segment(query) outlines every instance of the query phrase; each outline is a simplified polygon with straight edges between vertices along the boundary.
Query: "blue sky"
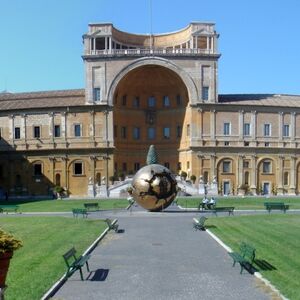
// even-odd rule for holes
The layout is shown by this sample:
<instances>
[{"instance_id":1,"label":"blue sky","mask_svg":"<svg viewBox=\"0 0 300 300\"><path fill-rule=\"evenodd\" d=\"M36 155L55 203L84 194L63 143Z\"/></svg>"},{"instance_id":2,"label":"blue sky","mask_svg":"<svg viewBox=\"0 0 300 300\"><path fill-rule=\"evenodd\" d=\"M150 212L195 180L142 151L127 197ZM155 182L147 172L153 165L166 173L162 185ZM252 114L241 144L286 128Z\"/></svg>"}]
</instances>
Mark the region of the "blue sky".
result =
<instances>
[{"instance_id":1,"label":"blue sky","mask_svg":"<svg viewBox=\"0 0 300 300\"><path fill-rule=\"evenodd\" d=\"M219 93L267 93L300 94L300 1L296 0L205 0L152 0L153 33L161 33L178 30L186 26L192 21L211 21L216 23L216 29L219 34L219 51L222 55L219 61ZM81 58L82 50L82 36L87 30L88 23L97 22L111 22L121 30L138 33L150 33L150 25L149 0L5 0L0 0L0 91L6 89L15 92L80 88L84 88L84 66Z\"/></svg>"}]
</instances>

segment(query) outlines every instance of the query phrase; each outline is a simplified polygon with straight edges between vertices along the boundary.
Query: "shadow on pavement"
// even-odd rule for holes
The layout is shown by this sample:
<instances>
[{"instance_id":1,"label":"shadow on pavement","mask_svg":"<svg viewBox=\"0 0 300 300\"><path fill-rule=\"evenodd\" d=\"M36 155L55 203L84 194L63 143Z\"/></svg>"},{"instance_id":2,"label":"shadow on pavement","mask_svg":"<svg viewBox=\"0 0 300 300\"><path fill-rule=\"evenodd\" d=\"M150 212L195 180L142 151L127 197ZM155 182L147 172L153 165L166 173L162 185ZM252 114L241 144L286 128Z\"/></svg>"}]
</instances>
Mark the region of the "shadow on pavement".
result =
<instances>
[{"instance_id":1,"label":"shadow on pavement","mask_svg":"<svg viewBox=\"0 0 300 300\"><path fill-rule=\"evenodd\" d=\"M96 271L92 271L88 278L88 280L93 281L105 281L108 275L109 271L109 269L97 269Z\"/></svg>"}]
</instances>

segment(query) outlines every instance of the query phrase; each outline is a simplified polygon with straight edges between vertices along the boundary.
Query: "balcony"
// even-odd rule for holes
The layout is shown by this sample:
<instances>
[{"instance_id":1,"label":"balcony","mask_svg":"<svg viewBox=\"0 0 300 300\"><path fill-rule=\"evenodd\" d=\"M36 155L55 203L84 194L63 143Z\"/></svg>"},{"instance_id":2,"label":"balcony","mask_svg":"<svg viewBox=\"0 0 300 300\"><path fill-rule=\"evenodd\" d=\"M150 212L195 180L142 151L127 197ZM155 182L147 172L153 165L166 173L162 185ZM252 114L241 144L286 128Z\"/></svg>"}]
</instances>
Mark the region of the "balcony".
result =
<instances>
[{"instance_id":1,"label":"balcony","mask_svg":"<svg viewBox=\"0 0 300 300\"><path fill-rule=\"evenodd\" d=\"M85 56L111 57L135 56L139 57L148 56L192 56L215 55L219 55L215 53L214 54L213 49L203 49L197 48L193 49L187 48L145 48L139 48L135 49L116 49L98 50L94 50L86 51L84 55Z\"/></svg>"}]
</instances>

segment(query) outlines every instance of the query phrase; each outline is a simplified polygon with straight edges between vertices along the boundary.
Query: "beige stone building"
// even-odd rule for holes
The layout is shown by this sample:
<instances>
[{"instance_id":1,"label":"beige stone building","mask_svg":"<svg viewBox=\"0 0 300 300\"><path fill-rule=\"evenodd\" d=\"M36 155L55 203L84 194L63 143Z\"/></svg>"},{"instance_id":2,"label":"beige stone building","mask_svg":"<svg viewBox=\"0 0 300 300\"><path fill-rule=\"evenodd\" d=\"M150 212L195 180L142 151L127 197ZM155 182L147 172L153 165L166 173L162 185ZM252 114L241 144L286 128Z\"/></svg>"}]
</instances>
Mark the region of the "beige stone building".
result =
<instances>
[{"instance_id":1,"label":"beige stone building","mask_svg":"<svg viewBox=\"0 0 300 300\"><path fill-rule=\"evenodd\" d=\"M159 162L177 173L182 170L210 184L215 176L220 194L238 194L247 186L252 193L296 195L300 190L300 96L284 95L219 95L218 90L218 36L212 23L200 23L196 22L177 32L158 35L140 35L123 32L108 24L89 24L88 33L83 36L84 46L83 60L85 69L86 89L28 93L0 93L0 179L2 192L8 191L9 196L29 196L50 195L54 185L63 186L71 196L85 196L89 194L88 185L93 186L97 195L97 186L106 185L109 177L116 173L133 173L143 166L149 145L155 144L159 155Z\"/></svg>"}]
</instances>

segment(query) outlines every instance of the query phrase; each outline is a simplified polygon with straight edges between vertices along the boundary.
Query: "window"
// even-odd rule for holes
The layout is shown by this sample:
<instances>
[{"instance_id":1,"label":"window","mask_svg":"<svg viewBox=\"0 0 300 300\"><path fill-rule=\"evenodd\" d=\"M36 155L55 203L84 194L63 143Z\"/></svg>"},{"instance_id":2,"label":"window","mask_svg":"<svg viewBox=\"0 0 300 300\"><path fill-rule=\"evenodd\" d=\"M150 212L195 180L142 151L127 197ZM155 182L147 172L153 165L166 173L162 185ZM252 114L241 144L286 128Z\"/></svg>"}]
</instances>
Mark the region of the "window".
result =
<instances>
[{"instance_id":1,"label":"window","mask_svg":"<svg viewBox=\"0 0 300 300\"><path fill-rule=\"evenodd\" d=\"M288 172L284 172L284 176L283 183L284 185L288 185L289 183L289 173Z\"/></svg>"},{"instance_id":2,"label":"window","mask_svg":"<svg viewBox=\"0 0 300 300\"><path fill-rule=\"evenodd\" d=\"M191 125L187 124L187 136L190 136L190 126Z\"/></svg>"},{"instance_id":3,"label":"window","mask_svg":"<svg viewBox=\"0 0 300 300\"><path fill-rule=\"evenodd\" d=\"M206 86L202 88L202 99L205 101L209 100L209 87L206 87Z\"/></svg>"},{"instance_id":4,"label":"window","mask_svg":"<svg viewBox=\"0 0 300 300\"><path fill-rule=\"evenodd\" d=\"M40 126L34 126L34 138L40 138Z\"/></svg>"},{"instance_id":5,"label":"window","mask_svg":"<svg viewBox=\"0 0 300 300\"><path fill-rule=\"evenodd\" d=\"M123 126L121 128L121 137L125 139L127 136L127 128Z\"/></svg>"},{"instance_id":6,"label":"window","mask_svg":"<svg viewBox=\"0 0 300 300\"><path fill-rule=\"evenodd\" d=\"M263 173L271 173L271 162L267 161L264 161L263 164Z\"/></svg>"},{"instance_id":7,"label":"window","mask_svg":"<svg viewBox=\"0 0 300 300\"><path fill-rule=\"evenodd\" d=\"M181 170L181 162L178 162L177 165L177 170Z\"/></svg>"},{"instance_id":8,"label":"window","mask_svg":"<svg viewBox=\"0 0 300 300\"><path fill-rule=\"evenodd\" d=\"M170 100L168 96L163 96L163 106L165 107L169 107L170 105Z\"/></svg>"},{"instance_id":9,"label":"window","mask_svg":"<svg viewBox=\"0 0 300 300\"><path fill-rule=\"evenodd\" d=\"M250 143L247 141L245 141L244 144L245 147L248 147Z\"/></svg>"},{"instance_id":10,"label":"window","mask_svg":"<svg viewBox=\"0 0 300 300\"><path fill-rule=\"evenodd\" d=\"M229 161L224 161L223 164L223 173L230 173L231 171L231 162Z\"/></svg>"},{"instance_id":11,"label":"window","mask_svg":"<svg viewBox=\"0 0 300 300\"><path fill-rule=\"evenodd\" d=\"M249 172L245 172L244 183L245 185L249 185Z\"/></svg>"},{"instance_id":12,"label":"window","mask_svg":"<svg viewBox=\"0 0 300 300\"><path fill-rule=\"evenodd\" d=\"M179 124L176 128L176 137L179 138L180 138L182 133L182 129L180 125Z\"/></svg>"},{"instance_id":13,"label":"window","mask_svg":"<svg viewBox=\"0 0 300 300\"><path fill-rule=\"evenodd\" d=\"M75 124L74 127L74 136L77 137L81 137L81 125L79 124Z\"/></svg>"},{"instance_id":14,"label":"window","mask_svg":"<svg viewBox=\"0 0 300 300\"><path fill-rule=\"evenodd\" d=\"M243 164L243 168L249 168L249 161L245 161L244 159Z\"/></svg>"},{"instance_id":15,"label":"window","mask_svg":"<svg viewBox=\"0 0 300 300\"><path fill-rule=\"evenodd\" d=\"M117 125L114 125L114 138L117 138L118 134L118 129Z\"/></svg>"},{"instance_id":16,"label":"window","mask_svg":"<svg viewBox=\"0 0 300 300\"><path fill-rule=\"evenodd\" d=\"M190 162L188 160L187 162L187 170L189 170L190 166Z\"/></svg>"},{"instance_id":17,"label":"window","mask_svg":"<svg viewBox=\"0 0 300 300\"><path fill-rule=\"evenodd\" d=\"M265 144L265 147L269 147L270 145L270 143L269 142L265 142L264 146Z\"/></svg>"},{"instance_id":18,"label":"window","mask_svg":"<svg viewBox=\"0 0 300 300\"><path fill-rule=\"evenodd\" d=\"M182 99L180 94L179 93L176 97L176 100L177 106L181 106L182 104Z\"/></svg>"},{"instance_id":19,"label":"window","mask_svg":"<svg viewBox=\"0 0 300 300\"><path fill-rule=\"evenodd\" d=\"M288 124L284 124L283 127L283 136L285 137L289 137L290 135L289 129L289 125Z\"/></svg>"},{"instance_id":20,"label":"window","mask_svg":"<svg viewBox=\"0 0 300 300\"><path fill-rule=\"evenodd\" d=\"M138 171L140 168L140 163L139 162L135 162L134 165L134 171Z\"/></svg>"},{"instance_id":21,"label":"window","mask_svg":"<svg viewBox=\"0 0 300 300\"><path fill-rule=\"evenodd\" d=\"M76 175L83 175L83 163L81 162L76 162L74 163L73 174Z\"/></svg>"},{"instance_id":22,"label":"window","mask_svg":"<svg viewBox=\"0 0 300 300\"><path fill-rule=\"evenodd\" d=\"M244 136L250 136L251 132L250 134L250 123L244 123Z\"/></svg>"},{"instance_id":23,"label":"window","mask_svg":"<svg viewBox=\"0 0 300 300\"><path fill-rule=\"evenodd\" d=\"M135 140L139 140L140 138L140 128L138 127L134 127L133 130L133 137Z\"/></svg>"},{"instance_id":24,"label":"window","mask_svg":"<svg viewBox=\"0 0 300 300\"><path fill-rule=\"evenodd\" d=\"M125 161L122 165L122 171L125 172L127 171L127 164Z\"/></svg>"},{"instance_id":25,"label":"window","mask_svg":"<svg viewBox=\"0 0 300 300\"><path fill-rule=\"evenodd\" d=\"M228 122L224 123L223 132L224 135L230 135L230 123L226 123Z\"/></svg>"},{"instance_id":26,"label":"window","mask_svg":"<svg viewBox=\"0 0 300 300\"><path fill-rule=\"evenodd\" d=\"M229 146L230 144L230 142L228 141L224 141L224 146Z\"/></svg>"},{"instance_id":27,"label":"window","mask_svg":"<svg viewBox=\"0 0 300 300\"><path fill-rule=\"evenodd\" d=\"M127 102L127 95L123 95L122 100L122 106L126 106Z\"/></svg>"},{"instance_id":28,"label":"window","mask_svg":"<svg viewBox=\"0 0 300 300\"><path fill-rule=\"evenodd\" d=\"M133 100L133 107L138 108L140 105L140 98L139 97L135 97Z\"/></svg>"},{"instance_id":29,"label":"window","mask_svg":"<svg viewBox=\"0 0 300 300\"><path fill-rule=\"evenodd\" d=\"M163 130L163 135L164 139L169 139L170 137L170 128L168 127L164 127Z\"/></svg>"},{"instance_id":30,"label":"window","mask_svg":"<svg viewBox=\"0 0 300 300\"><path fill-rule=\"evenodd\" d=\"M40 163L35 163L33 166L34 177L35 176L41 176L42 174L42 164Z\"/></svg>"},{"instance_id":31,"label":"window","mask_svg":"<svg viewBox=\"0 0 300 300\"><path fill-rule=\"evenodd\" d=\"M61 136L60 125L55 125L54 128L54 137L60 137Z\"/></svg>"},{"instance_id":32,"label":"window","mask_svg":"<svg viewBox=\"0 0 300 300\"><path fill-rule=\"evenodd\" d=\"M271 135L271 125L269 124L264 124L264 136L266 137Z\"/></svg>"},{"instance_id":33,"label":"window","mask_svg":"<svg viewBox=\"0 0 300 300\"><path fill-rule=\"evenodd\" d=\"M164 165L165 167L169 169L170 167L170 166L169 162L165 162Z\"/></svg>"},{"instance_id":34,"label":"window","mask_svg":"<svg viewBox=\"0 0 300 300\"><path fill-rule=\"evenodd\" d=\"M148 98L148 107L155 107L156 103L156 101L155 97L152 96Z\"/></svg>"},{"instance_id":35,"label":"window","mask_svg":"<svg viewBox=\"0 0 300 300\"><path fill-rule=\"evenodd\" d=\"M20 139L20 127L15 127L14 132L14 139Z\"/></svg>"},{"instance_id":36,"label":"window","mask_svg":"<svg viewBox=\"0 0 300 300\"><path fill-rule=\"evenodd\" d=\"M97 102L98 101L100 101L100 88L94 88L93 91L93 100Z\"/></svg>"},{"instance_id":37,"label":"window","mask_svg":"<svg viewBox=\"0 0 300 300\"><path fill-rule=\"evenodd\" d=\"M155 139L155 128L151 127L149 127L148 130L148 139Z\"/></svg>"}]
</instances>

